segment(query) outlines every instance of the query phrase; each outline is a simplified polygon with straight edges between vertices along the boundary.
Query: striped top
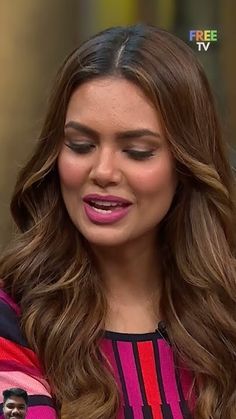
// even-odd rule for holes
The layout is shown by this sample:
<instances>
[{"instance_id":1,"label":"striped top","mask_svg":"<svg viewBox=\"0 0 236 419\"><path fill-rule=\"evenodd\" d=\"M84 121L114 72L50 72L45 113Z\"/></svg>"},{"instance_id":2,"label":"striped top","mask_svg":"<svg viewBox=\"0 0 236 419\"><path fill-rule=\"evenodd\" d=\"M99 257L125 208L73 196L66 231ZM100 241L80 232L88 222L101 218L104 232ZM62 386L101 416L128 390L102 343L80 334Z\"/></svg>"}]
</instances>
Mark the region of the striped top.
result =
<instances>
[{"instance_id":1,"label":"striped top","mask_svg":"<svg viewBox=\"0 0 236 419\"><path fill-rule=\"evenodd\" d=\"M159 332L140 334L131 334L111 332L107 331L101 345L101 349L106 356L113 369L122 397L122 406L116 419L191 419L195 401L195 396L194 392L190 396L190 390L192 386L193 376L189 371L182 367L178 366L174 356L172 348Z\"/></svg>"},{"instance_id":2,"label":"striped top","mask_svg":"<svg viewBox=\"0 0 236 419\"><path fill-rule=\"evenodd\" d=\"M30 349L28 344L25 340L20 330L19 321L18 317L20 313L20 309L4 291L0 289L0 419L4 417L2 412L3 402L3 390L16 387L22 388L27 391L29 403L26 418L29 419L56 419L57 417L50 388L44 377L44 374L36 354Z\"/></svg>"},{"instance_id":3,"label":"striped top","mask_svg":"<svg viewBox=\"0 0 236 419\"><path fill-rule=\"evenodd\" d=\"M101 343L101 350L108 360L114 373L121 396L121 406L116 419L191 419L195 401L194 391L190 396L190 391L192 384L192 375L188 370L177 364L171 347L159 333L129 334L106 331ZM29 402L27 414L27 419L57 419L55 406L50 387L44 377L44 373L36 354L32 351L22 335L19 324L20 308L4 291L0 289L0 419L3 418L2 410L3 402L2 391L12 387L19 387L25 389L29 396Z\"/></svg>"}]
</instances>

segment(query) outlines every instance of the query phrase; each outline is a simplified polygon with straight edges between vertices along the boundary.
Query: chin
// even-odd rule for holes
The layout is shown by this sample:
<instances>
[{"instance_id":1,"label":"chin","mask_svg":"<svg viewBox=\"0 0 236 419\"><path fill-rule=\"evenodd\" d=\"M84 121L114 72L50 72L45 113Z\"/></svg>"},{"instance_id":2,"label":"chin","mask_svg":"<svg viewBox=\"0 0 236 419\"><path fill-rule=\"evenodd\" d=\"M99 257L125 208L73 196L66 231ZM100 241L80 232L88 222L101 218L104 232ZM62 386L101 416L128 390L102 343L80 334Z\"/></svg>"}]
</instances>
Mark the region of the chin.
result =
<instances>
[{"instance_id":1,"label":"chin","mask_svg":"<svg viewBox=\"0 0 236 419\"><path fill-rule=\"evenodd\" d=\"M121 232L109 231L105 231L105 228L102 232L102 228L100 226L101 230L101 232L97 231L91 232L86 229L86 231L81 229L80 230L81 233L86 240L92 245L102 246L106 247L110 247L124 245L129 239L126 232L126 234L125 234Z\"/></svg>"}]
</instances>

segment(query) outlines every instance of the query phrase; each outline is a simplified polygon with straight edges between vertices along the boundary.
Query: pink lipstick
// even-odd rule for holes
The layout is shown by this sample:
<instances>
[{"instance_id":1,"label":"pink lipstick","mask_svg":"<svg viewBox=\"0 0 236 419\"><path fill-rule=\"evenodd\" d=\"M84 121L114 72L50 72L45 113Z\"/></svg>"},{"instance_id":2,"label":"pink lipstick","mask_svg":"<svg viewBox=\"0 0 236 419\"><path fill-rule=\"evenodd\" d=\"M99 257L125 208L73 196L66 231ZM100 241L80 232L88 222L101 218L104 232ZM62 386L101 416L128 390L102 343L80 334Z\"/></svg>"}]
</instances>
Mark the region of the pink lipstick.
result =
<instances>
[{"instance_id":1,"label":"pink lipstick","mask_svg":"<svg viewBox=\"0 0 236 419\"><path fill-rule=\"evenodd\" d=\"M108 224L113 223L123 218L129 211L130 205L131 207L131 202L123 198L109 195L105 196L95 194L91 194L83 197L84 205L84 209L86 214L90 221L99 224Z\"/></svg>"}]
</instances>

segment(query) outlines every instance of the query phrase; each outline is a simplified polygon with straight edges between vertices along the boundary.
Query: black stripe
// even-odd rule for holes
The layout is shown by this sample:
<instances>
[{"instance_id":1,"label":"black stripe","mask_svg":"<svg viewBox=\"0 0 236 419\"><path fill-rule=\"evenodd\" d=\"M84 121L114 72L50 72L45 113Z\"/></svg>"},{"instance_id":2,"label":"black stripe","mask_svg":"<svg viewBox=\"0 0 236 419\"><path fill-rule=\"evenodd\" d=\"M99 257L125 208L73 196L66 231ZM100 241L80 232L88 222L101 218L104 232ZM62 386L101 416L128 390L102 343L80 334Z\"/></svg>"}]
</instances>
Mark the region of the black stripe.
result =
<instances>
[{"instance_id":1,"label":"black stripe","mask_svg":"<svg viewBox=\"0 0 236 419\"><path fill-rule=\"evenodd\" d=\"M182 401L178 404L180 404L181 411L183 415L183 418L186 419L193 419L191 413L188 408L186 401L184 401L186 400Z\"/></svg>"},{"instance_id":2,"label":"black stripe","mask_svg":"<svg viewBox=\"0 0 236 419\"><path fill-rule=\"evenodd\" d=\"M18 317L14 311L8 304L1 300L0 301L0 336L16 343L20 345L30 349L28 344L24 337L20 328L19 318Z\"/></svg>"},{"instance_id":3,"label":"black stripe","mask_svg":"<svg viewBox=\"0 0 236 419\"><path fill-rule=\"evenodd\" d=\"M156 370L159 387L161 400L162 401L161 408L163 416L164 419L173 419L173 417L170 406L169 405L166 400L161 373L160 359L159 355L159 351L157 341L156 339L153 343L154 354Z\"/></svg>"},{"instance_id":4,"label":"black stripe","mask_svg":"<svg viewBox=\"0 0 236 419\"><path fill-rule=\"evenodd\" d=\"M170 406L169 404L163 404L162 406L161 404L161 408L162 414L164 419L173 419L173 417Z\"/></svg>"},{"instance_id":5,"label":"black stripe","mask_svg":"<svg viewBox=\"0 0 236 419\"><path fill-rule=\"evenodd\" d=\"M157 376L159 387L162 404L166 404L166 399L164 390L163 385L161 373L161 368L160 364L159 351L158 347L157 340L154 340L153 342L153 346L155 362Z\"/></svg>"},{"instance_id":6,"label":"black stripe","mask_svg":"<svg viewBox=\"0 0 236 419\"><path fill-rule=\"evenodd\" d=\"M122 388L123 395L124 399L124 402L126 406L130 406L128 395L125 382L124 376L121 363L117 346L117 342L113 341L112 340L112 345L115 358L119 376Z\"/></svg>"},{"instance_id":7,"label":"black stripe","mask_svg":"<svg viewBox=\"0 0 236 419\"><path fill-rule=\"evenodd\" d=\"M142 407L143 417L145 419L153 419L152 409L150 405L146 405Z\"/></svg>"},{"instance_id":8,"label":"black stripe","mask_svg":"<svg viewBox=\"0 0 236 419\"><path fill-rule=\"evenodd\" d=\"M39 405L55 407L53 402L52 398L48 397L49 396L39 395L32 395L30 396L29 397L29 406L35 406Z\"/></svg>"},{"instance_id":9,"label":"black stripe","mask_svg":"<svg viewBox=\"0 0 236 419\"><path fill-rule=\"evenodd\" d=\"M134 416L133 410L131 406L125 406L124 409L124 415L125 419L135 419Z\"/></svg>"},{"instance_id":10,"label":"black stripe","mask_svg":"<svg viewBox=\"0 0 236 419\"><path fill-rule=\"evenodd\" d=\"M39 406L49 406L55 409L56 410L55 406L52 399L50 397L41 395L30 395L32 396L28 396L28 407ZM3 408L3 403L0 403L0 416L3 412L2 410Z\"/></svg>"},{"instance_id":11,"label":"black stripe","mask_svg":"<svg viewBox=\"0 0 236 419\"><path fill-rule=\"evenodd\" d=\"M163 338L160 334L155 331L156 332L140 333L126 333L109 331L105 331L104 333L104 337L110 340L115 341L119 341L136 342L149 341L155 339L163 339Z\"/></svg>"}]
</instances>

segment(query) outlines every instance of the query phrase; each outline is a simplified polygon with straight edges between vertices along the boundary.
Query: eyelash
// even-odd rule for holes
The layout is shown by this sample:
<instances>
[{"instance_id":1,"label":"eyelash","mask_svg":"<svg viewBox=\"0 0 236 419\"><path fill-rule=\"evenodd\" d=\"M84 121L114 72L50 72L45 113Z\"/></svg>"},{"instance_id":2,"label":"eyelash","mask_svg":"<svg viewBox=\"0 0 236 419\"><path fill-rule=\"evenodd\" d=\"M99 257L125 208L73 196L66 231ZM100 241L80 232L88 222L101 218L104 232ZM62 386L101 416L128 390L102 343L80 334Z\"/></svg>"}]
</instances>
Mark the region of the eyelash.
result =
<instances>
[{"instance_id":1,"label":"eyelash","mask_svg":"<svg viewBox=\"0 0 236 419\"><path fill-rule=\"evenodd\" d=\"M123 151L128 153L131 158L135 160L144 160L153 156L154 156L154 153L151 151L145 151L129 150L123 150ZM90 145L84 144L79 145L65 144L65 145L76 153L79 154L87 154L90 150Z\"/></svg>"}]
</instances>

